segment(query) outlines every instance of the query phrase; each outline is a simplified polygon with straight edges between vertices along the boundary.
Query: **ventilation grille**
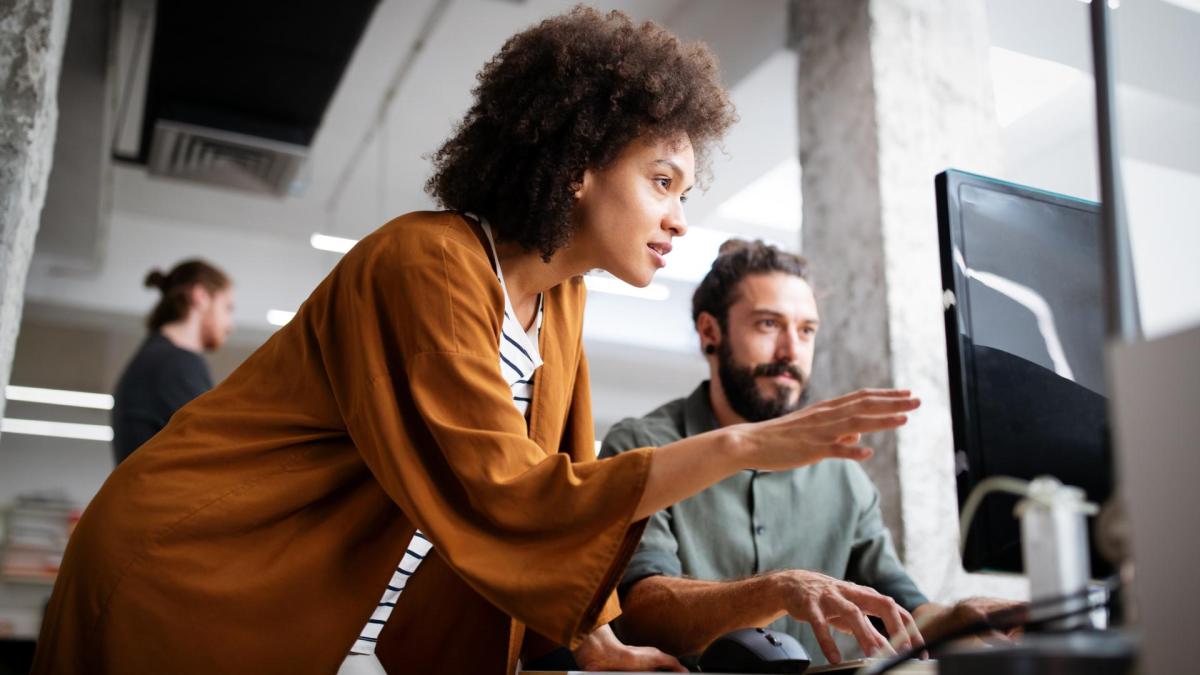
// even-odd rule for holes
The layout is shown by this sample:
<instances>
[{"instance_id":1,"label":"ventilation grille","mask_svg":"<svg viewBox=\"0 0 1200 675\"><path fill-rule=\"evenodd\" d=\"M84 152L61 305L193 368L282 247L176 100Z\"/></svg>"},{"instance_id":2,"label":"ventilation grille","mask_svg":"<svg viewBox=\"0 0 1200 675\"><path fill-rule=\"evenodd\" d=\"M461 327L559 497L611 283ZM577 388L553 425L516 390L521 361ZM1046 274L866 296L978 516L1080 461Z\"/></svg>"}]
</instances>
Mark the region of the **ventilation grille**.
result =
<instances>
[{"instance_id":1,"label":"ventilation grille","mask_svg":"<svg viewBox=\"0 0 1200 675\"><path fill-rule=\"evenodd\" d=\"M298 195L303 189L302 171L307 158L307 147L237 133L160 119L156 121L148 165L151 174L281 196Z\"/></svg>"}]
</instances>

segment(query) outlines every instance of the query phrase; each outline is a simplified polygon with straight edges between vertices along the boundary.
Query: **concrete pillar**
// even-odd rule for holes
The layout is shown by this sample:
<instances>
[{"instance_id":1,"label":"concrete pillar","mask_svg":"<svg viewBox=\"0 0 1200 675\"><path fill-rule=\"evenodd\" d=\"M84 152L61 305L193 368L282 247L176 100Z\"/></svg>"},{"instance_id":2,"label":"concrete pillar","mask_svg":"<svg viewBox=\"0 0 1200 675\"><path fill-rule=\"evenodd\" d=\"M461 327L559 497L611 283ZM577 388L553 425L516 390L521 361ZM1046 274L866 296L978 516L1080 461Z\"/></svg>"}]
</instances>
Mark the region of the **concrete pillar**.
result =
<instances>
[{"instance_id":1,"label":"concrete pillar","mask_svg":"<svg viewBox=\"0 0 1200 675\"><path fill-rule=\"evenodd\" d=\"M4 388L8 383L21 316L26 276L31 259L51 163L57 117L57 90L70 6L70 0L0 0L0 418L4 411Z\"/></svg>"},{"instance_id":2,"label":"concrete pillar","mask_svg":"<svg viewBox=\"0 0 1200 675\"><path fill-rule=\"evenodd\" d=\"M1021 588L967 578L957 560L957 520L933 176L949 166L993 175L1000 165L999 130L995 117L988 64L989 43L984 0L792 0L792 41L799 55L798 111L803 203L802 250L812 263L823 323L814 372L814 396L831 395L867 386L912 388L925 403L901 432L870 439L877 452L866 468L880 490L886 522L916 583L936 601L979 592L1019 596Z\"/></svg>"}]
</instances>

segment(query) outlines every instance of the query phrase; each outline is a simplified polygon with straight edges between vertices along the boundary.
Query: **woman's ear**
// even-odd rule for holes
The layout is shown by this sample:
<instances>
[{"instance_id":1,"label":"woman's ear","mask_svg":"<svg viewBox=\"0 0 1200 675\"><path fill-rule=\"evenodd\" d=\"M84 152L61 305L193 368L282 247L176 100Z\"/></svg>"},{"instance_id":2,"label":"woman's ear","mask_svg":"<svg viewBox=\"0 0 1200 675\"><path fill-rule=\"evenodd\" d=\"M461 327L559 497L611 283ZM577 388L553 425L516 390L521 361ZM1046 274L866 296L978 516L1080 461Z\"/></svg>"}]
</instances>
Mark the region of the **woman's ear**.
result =
<instances>
[{"instance_id":1,"label":"woman's ear","mask_svg":"<svg viewBox=\"0 0 1200 675\"><path fill-rule=\"evenodd\" d=\"M592 169L585 169L581 177L577 180L571 182L570 187L576 200L581 200L588 194L595 181L595 175Z\"/></svg>"}]
</instances>

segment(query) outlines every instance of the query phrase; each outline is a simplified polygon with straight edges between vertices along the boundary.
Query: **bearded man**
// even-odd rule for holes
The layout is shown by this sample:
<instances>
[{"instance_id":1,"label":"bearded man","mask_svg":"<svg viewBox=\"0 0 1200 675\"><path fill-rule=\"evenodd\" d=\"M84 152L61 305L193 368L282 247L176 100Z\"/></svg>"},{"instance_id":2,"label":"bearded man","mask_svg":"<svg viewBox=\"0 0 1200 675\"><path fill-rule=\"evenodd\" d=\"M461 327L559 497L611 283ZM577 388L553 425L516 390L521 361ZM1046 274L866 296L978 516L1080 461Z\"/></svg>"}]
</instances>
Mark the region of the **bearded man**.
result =
<instances>
[{"instance_id":1,"label":"bearded man","mask_svg":"<svg viewBox=\"0 0 1200 675\"><path fill-rule=\"evenodd\" d=\"M816 665L844 659L830 629L852 634L866 656L892 653L884 634L908 633L914 645L1014 603L977 597L948 607L930 602L915 585L900 562L881 515L878 491L858 462L829 460L785 472L743 471L654 515L620 585L624 614L619 624L623 638L683 657L696 654L720 635L740 628L768 626L799 638ZM609 457L634 448L660 445L723 427L778 419L804 407L819 326L818 310L805 259L761 242L728 241L693 296L693 318L711 375L686 398L669 402L642 418L619 421L605 437L600 456ZM915 630L914 618L924 626L924 638Z\"/></svg>"}]
</instances>

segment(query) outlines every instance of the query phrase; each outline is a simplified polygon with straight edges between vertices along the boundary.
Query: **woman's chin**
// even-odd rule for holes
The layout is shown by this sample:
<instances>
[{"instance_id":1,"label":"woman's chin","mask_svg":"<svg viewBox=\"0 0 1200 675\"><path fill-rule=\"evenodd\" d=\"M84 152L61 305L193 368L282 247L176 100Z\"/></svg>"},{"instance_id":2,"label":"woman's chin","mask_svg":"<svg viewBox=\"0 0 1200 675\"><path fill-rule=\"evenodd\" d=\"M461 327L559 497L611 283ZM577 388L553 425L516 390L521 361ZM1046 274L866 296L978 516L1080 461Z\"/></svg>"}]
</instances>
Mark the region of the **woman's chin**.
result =
<instances>
[{"instance_id":1,"label":"woman's chin","mask_svg":"<svg viewBox=\"0 0 1200 675\"><path fill-rule=\"evenodd\" d=\"M653 280L654 274L655 273L651 272L646 274L635 277L626 278L622 278L622 281L624 281L630 285L639 288L645 288L649 286Z\"/></svg>"},{"instance_id":2,"label":"woman's chin","mask_svg":"<svg viewBox=\"0 0 1200 675\"><path fill-rule=\"evenodd\" d=\"M645 288L650 285L654 277L655 270L641 270L634 272L605 270L609 274L619 280L629 285L639 288Z\"/></svg>"}]
</instances>

